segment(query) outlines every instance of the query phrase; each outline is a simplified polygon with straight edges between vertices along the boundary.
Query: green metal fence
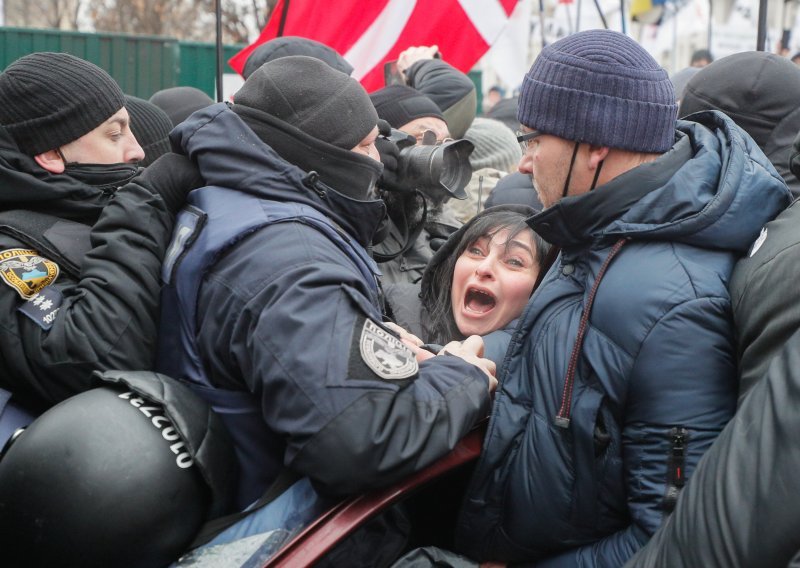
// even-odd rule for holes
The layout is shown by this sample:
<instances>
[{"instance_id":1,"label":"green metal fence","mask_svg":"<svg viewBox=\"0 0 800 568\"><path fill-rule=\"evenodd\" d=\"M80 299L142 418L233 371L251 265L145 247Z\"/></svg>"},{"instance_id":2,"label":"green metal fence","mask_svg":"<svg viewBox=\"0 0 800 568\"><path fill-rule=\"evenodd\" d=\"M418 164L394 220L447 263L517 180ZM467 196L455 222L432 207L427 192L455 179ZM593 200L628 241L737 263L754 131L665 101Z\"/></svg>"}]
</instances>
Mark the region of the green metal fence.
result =
<instances>
[{"instance_id":1,"label":"green metal fence","mask_svg":"<svg viewBox=\"0 0 800 568\"><path fill-rule=\"evenodd\" d=\"M0 70L25 54L40 51L53 51L70 53L94 63L108 71L126 93L146 99L158 90L175 86L193 86L207 93L210 97L215 98L216 84L216 44L210 43L180 41L169 37L132 35L113 33L91 33L46 29L0 27ZM223 49L223 73L236 73L227 64L228 60L245 46L227 44ZM468 74L477 87L479 109L482 96L480 71L473 71Z\"/></svg>"},{"instance_id":2,"label":"green metal fence","mask_svg":"<svg viewBox=\"0 0 800 568\"><path fill-rule=\"evenodd\" d=\"M0 27L0 70L23 55L39 51L53 51L70 53L94 63L108 71L126 93L146 99L160 89L181 85L198 88L215 98L216 76L216 47L214 43L182 42L170 37L129 35L112 33L87 33L59 30L24 28ZM245 46L239 45L224 46L224 72L235 73L227 64L227 60Z\"/></svg>"},{"instance_id":3,"label":"green metal fence","mask_svg":"<svg viewBox=\"0 0 800 568\"><path fill-rule=\"evenodd\" d=\"M216 71L216 44L193 42L179 42L180 66L179 79L180 85L194 86L206 92L210 97L215 98ZM225 45L223 49L223 73L237 73L226 62L245 46L241 45Z\"/></svg>"}]
</instances>

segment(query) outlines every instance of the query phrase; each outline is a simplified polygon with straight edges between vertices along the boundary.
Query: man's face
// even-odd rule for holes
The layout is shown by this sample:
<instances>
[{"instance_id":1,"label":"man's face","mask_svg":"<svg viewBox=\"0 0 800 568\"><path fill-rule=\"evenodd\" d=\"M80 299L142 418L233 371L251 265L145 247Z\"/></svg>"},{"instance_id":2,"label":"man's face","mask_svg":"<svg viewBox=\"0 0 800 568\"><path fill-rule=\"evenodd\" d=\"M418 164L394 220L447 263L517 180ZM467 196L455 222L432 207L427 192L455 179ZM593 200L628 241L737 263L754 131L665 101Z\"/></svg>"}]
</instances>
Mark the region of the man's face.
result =
<instances>
[{"instance_id":1,"label":"man's face","mask_svg":"<svg viewBox=\"0 0 800 568\"><path fill-rule=\"evenodd\" d=\"M375 143L379 133L377 126L375 126L371 132L357 145L351 150L354 152L365 155L379 162L380 162L380 156Z\"/></svg>"},{"instance_id":2,"label":"man's face","mask_svg":"<svg viewBox=\"0 0 800 568\"><path fill-rule=\"evenodd\" d=\"M550 207L562 198L565 183L569 172L574 143L551 135L543 134L528 141L518 167L518 171L532 176L534 187L544 208ZM523 127L522 133L532 132L531 128ZM575 179L575 171L571 179Z\"/></svg>"},{"instance_id":3,"label":"man's face","mask_svg":"<svg viewBox=\"0 0 800 568\"><path fill-rule=\"evenodd\" d=\"M418 145L421 144L424 133L429 130L433 132L436 136L436 143L440 143L451 136L445 121L436 117L422 117L413 120L400 127L399 130L415 137Z\"/></svg>"},{"instance_id":4,"label":"man's face","mask_svg":"<svg viewBox=\"0 0 800 568\"><path fill-rule=\"evenodd\" d=\"M123 107L98 127L70 143L61 146L60 151L67 163L98 164L134 163L144 159L144 152L131 131L129 125L129 115L127 110Z\"/></svg>"}]
</instances>

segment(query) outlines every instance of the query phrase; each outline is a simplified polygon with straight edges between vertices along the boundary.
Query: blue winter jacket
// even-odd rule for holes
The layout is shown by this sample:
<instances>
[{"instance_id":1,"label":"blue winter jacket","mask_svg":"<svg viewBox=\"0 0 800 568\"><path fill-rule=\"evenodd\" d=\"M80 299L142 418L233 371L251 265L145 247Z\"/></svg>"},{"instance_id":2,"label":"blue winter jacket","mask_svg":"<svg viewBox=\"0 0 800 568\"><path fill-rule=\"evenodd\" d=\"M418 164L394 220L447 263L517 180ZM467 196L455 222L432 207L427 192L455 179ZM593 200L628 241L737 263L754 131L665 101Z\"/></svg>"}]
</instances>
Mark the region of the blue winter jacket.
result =
<instances>
[{"instance_id":1,"label":"blue winter jacket","mask_svg":"<svg viewBox=\"0 0 800 568\"><path fill-rule=\"evenodd\" d=\"M704 452L734 413L737 392L734 335L727 285L735 259L745 253L763 225L790 203L790 194L783 181L751 138L720 112L704 112L691 117L697 122L679 121L673 148L655 161L637 167L589 193L565 199L532 218L529 224L547 240L563 249L526 308L497 375L500 381L482 454L470 484L457 527L457 550L479 560L529 561L539 566L620 566L645 543L661 523ZM581 318L594 288L595 295L580 343ZM604 276L598 276L604 263L608 263Z\"/></svg>"},{"instance_id":2,"label":"blue winter jacket","mask_svg":"<svg viewBox=\"0 0 800 568\"><path fill-rule=\"evenodd\" d=\"M416 368L413 355L382 326L382 316L374 278L371 282L337 243L302 217L296 221L268 224L243 234L212 263L200 285L194 322L195 342L206 381L213 387L250 395L259 411L250 425L252 437L233 432L241 464L261 463L261 471L245 471L251 481L249 494L240 496L240 504L258 498L285 466L308 477L326 493L347 494L390 483L420 469L453 448L460 438L489 411L488 377L478 368L454 356L440 356L419 364L418 372L394 372L398 365ZM355 200L323 184L319 178L285 161L225 104L216 104L195 113L172 132L172 141L196 162L208 186L190 194L188 208L221 202L238 203L235 193L247 194L249 207L269 217L275 202L287 202L323 213L354 249L368 244L385 211L381 201ZM161 368L179 372L199 361L185 361L186 352L160 352ZM208 225L240 222L236 207L219 207L206 212ZM162 318L161 335L187 333L179 317ZM177 234L173 246L183 239L187 246L200 246L204 239ZM264 127L302 137L289 126L277 121ZM184 268L180 254L170 270L174 279L181 279Z\"/></svg>"}]
</instances>

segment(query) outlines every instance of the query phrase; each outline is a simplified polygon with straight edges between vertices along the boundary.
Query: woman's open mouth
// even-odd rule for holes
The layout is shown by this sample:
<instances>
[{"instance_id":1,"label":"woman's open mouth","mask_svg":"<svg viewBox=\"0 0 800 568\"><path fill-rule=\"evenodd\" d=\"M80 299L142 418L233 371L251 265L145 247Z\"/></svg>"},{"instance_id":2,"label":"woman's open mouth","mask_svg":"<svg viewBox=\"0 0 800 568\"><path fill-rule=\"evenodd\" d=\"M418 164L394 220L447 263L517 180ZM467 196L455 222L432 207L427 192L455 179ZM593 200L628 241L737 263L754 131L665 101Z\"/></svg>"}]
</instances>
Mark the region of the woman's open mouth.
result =
<instances>
[{"instance_id":1,"label":"woman's open mouth","mask_svg":"<svg viewBox=\"0 0 800 568\"><path fill-rule=\"evenodd\" d=\"M485 290L481 290L474 288L469 288L465 295L464 306L466 311L477 314L485 314L492 310L496 304L496 300L493 294Z\"/></svg>"}]
</instances>

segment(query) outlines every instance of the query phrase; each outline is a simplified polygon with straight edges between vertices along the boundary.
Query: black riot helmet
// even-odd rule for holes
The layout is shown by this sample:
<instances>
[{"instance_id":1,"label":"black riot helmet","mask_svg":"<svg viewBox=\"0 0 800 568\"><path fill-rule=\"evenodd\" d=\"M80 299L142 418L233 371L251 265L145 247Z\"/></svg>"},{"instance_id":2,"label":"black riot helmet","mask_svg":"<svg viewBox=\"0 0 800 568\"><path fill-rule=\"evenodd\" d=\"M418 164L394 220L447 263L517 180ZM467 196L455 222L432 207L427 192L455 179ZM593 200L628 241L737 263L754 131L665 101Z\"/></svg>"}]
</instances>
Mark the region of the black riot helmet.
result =
<instances>
[{"instance_id":1,"label":"black riot helmet","mask_svg":"<svg viewBox=\"0 0 800 568\"><path fill-rule=\"evenodd\" d=\"M183 385L167 377L149 372L108 372L96 375L101 386L70 398L45 412L7 445L0 460L0 540L4 566L156 567L171 564L189 545L205 520L228 512L235 486L235 459L232 445L221 421L204 401Z\"/></svg>"}]
</instances>

